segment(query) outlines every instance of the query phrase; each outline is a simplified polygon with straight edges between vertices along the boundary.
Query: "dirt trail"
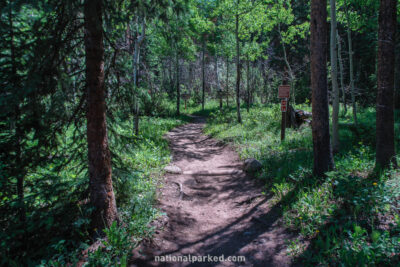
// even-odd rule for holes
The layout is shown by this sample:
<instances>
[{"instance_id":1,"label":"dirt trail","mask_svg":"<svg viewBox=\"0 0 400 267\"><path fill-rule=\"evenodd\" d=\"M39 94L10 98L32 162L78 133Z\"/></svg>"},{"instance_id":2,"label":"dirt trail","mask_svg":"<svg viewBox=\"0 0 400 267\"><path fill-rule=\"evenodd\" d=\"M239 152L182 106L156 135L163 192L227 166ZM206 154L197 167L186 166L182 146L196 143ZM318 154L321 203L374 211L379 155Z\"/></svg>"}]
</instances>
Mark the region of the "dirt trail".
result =
<instances>
[{"instance_id":1,"label":"dirt trail","mask_svg":"<svg viewBox=\"0 0 400 267\"><path fill-rule=\"evenodd\" d=\"M173 154L173 163L183 169L183 174L178 175L166 174L165 179L165 184L159 193L159 206L166 214L164 229L157 231L153 240L143 243L135 253L136 261L130 266L290 266L290 261L286 253L286 240L291 239L291 235L283 228L280 219L280 208L269 203L269 198L261 194L262 185L244 173L241 169L242 163L233 149L213 139L202 134L204 119L198 118L194 122L177 128L167 134ZM189 254L199 256L209 255L222 256L246 256L245 263L219 262L198 263L182 262L155 263L154 255L168 255L183 256ZM182 186L183 193L179 193Z\"/></svg>"}]
</instances>

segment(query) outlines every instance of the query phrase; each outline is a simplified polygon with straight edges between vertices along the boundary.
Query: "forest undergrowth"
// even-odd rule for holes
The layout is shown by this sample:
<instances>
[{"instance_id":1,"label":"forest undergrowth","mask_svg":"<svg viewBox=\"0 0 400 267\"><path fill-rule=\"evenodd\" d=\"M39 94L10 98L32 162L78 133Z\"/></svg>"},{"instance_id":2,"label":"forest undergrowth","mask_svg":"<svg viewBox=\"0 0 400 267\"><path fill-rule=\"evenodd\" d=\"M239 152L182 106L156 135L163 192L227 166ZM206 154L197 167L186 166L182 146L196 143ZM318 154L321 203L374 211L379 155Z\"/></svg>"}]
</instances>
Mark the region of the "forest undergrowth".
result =
<instances>
[{"instance_id":1,"label":"forest undergrowth","mask_svg":"<svg viewBox=\"0 0 400 267\"><path fill-rule=\"evenodd\" d=\"M235 119L235 109L226 108L212 112L209 117L205 132L217 138L234 145L242 159L253 158L260 160L264 167L256 176L265 182L265 194L273 193L274 205L281 205L283 221L288 228L300 234L298 240L288 243L288 253L302 264L313 266L320 264L328 266L342 265L347 266L395 266L400 260L400 175L398 170L391 169L379 174L374 171L375 147L375 111L371 108L366 108L360 111L358 125L354 125L351 118L351 109L346 115L342 114L340 118L340 152L335 155L336 170L327 173L325 179L312 176L313 153L312 149L311 126L303 125L298 129L287 129L285 142L280 142L280 124L281 114L279 105L253 106L248 113L243 111L243 124L238 124ZM398 150L400 142L400 133L399 110L395 118L396 144ZM309 105L302 105L297 108L311 111Z\"/></svg>"},{"instance_id":2,"label":"forest undergrowth","mask_svg":"<svg viewBox=\"0 0 400 267\"><path fill-rule=\"evenodd\" d=\"M20 223L19 219L13 212L19 203L17 198L9 198L5 192L0 194L3 230L0 237L1 241L1 266L64 266L77 263L80 259L81 253L93 243L90 226L91 207L88 200L88 192L87 151L85 139L77 138L86 130L70 127L62 138L63 149L55 152L58 160L51 160L49 164L34 170L30 170L26 178L26 183L31 186L24 199L26 214L25 224ZM88 265L97 266L111 266L122 263L128 259L132 249L144 238L150 236L152 231L148 224L161 214L153 205L157 186L163 167L171 160L167 141L162 137L167 131L190 120L188 116L172 117L142 117L140 121L140 134L137 138L133 133L132 119L122 114L112 120L109 126L109 140L112 158L113 185L120 216L121 225L114 224L105 231L104 248L95 253L89 253Z\"/></svg>"}]
</instances>

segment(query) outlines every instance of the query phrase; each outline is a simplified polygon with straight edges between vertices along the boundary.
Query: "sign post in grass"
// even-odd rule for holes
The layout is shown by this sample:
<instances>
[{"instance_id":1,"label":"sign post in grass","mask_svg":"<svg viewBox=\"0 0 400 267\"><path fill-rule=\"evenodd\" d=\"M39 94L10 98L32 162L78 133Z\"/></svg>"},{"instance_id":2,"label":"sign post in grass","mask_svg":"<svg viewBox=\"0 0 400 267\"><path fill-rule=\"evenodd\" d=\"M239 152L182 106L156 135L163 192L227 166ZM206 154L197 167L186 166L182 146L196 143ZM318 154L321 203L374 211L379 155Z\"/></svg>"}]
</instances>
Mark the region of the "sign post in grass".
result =
<instances>
[{"instance_id":1,"label":"sign post in grass","mask_svg":"<svg viewBox=\"0 0 400 267\"><path fill-rule=\"evenodd\" d=\"M288 85L280 85L278 89L278 98L282 99L281 100L281 110L282 114L281 131L281 140L282 142L285 138L286 120L286 114L288 106L288 100L290 96L290 86Z\"/></svg>"},{"instance_id":2,"label":"sign post in grass","mask_svg":"<svg viewBox=\"0 0 400 267\"><path fill-rule=\"evenodd\" d=\"M187 100L189 100L191 96L190 94L186 93L184 94L182 94L181 97L184 101L185 105L185 112L187 109Z\"/></svg>"}]
</instances>

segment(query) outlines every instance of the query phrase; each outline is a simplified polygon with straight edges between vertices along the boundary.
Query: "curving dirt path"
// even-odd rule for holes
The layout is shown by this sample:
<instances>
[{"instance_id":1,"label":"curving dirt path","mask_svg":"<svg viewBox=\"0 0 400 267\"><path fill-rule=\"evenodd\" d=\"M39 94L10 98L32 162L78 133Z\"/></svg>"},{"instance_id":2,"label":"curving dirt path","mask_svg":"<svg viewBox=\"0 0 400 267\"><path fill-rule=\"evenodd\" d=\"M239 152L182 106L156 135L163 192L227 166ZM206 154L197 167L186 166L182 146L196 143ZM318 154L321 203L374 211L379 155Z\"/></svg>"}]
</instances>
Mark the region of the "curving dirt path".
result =
<instances>
[{"instance_id":1,"label":"curving dirt path","mask_svg":"<svg viewBox=\"0 0 400 267\"><path fill-rule=\"evenodd\" d=\"M183 174L169 174L165 176L164 187L159 190L159 206L167 215L157 222L158 226L163 225L163 229L157 231L153 239L145 242L135 251L135 260L131 266L290 266L290 260L286 253L286 241L293 238L284 228L280 220L280 208L269 203L269 197L261 194L262 184L251 178L241 170L242 164L236 152L230 147L202 134L204 123L203 118L196 118L195 122L174 129L167 135L173 155L173 163L183 169ZM154 256L186 256L190 254L197 256L211 255L216 256L224 255L225 259L229 256L246 256L246 261L241 263L225 262L172 262L162 263L154 261Z\"/></svg>"}]
</instances>

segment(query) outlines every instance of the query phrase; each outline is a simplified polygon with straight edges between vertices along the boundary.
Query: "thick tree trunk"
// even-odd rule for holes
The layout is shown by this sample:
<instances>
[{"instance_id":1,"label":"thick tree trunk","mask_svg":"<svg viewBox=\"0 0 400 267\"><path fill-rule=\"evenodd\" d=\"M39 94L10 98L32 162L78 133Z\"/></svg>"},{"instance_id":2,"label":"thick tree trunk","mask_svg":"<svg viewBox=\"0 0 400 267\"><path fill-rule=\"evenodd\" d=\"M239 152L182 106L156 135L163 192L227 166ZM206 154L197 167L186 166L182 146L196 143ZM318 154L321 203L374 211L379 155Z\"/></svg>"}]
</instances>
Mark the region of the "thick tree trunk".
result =
<instances>
[{"instance_id":1,"label":"thick tree trunk","mask_svg":"<svg viewBox=\"0 0 400 267\"><path fill-rule=\"evenodd\" d=\"M239 30L239 15L240 14L236 13L235 29L236 45L236 74L237 72L236 79L236 99L237 113L237 117L238 123L242 123L242 121L240 111L240 75L241 77L240 68L240 51L239 34L238 36ZM237 9L239 6L239 1L241 0L237 0Z\"/></svg>"},{"instance_id":2,"label":"thick tree trunk","mask_svg":"<svg viewBox=\"0 0 400 267\"><path fill-rule=\"evenodd\" d=\"M108 144L106 117L106 109L104 79L104 63L103 59L104 55L102 19L102 1L90 0L86 0L84 5L85 27L85 38L86 64L87 102L87 134L88 150L90 202L95 208L92 214L92 226L100 230L111 225L113 221L117 220L117 209L113 189L111 175L111 159Z\"/></svg>"},{"instance_id":3,"label":"thick tree trunk","mask_svg":"<svg viewBox=\"0 0 400 267\"><path fill-rule=\"evenodd\" d=\"M327 89L327 70L326 66L327 60L327 19L326 0L311 0L311 43L310 47L311 51L311 77L312 99L312 131L313 141L314 167L313 169L314 175L323 176L327 171L331 170L334 166L330 141L329 128L328 90Z\"/></svg>"},{"instance_id":4,"label":"thick tree trunk","mask_svg":"<svg viewBox=\"0 0 400 267\"><path fill-rule=\"evenodd\" d=\"M376 167L379 169L388 167L392 163L396 166L394 139L394 91L395 51L396 19L396 8L397 0L380 0L379 22L378 43L378 73L377 77L378 83L378 88L376 114Z\"/></svg>"},{"instance_id":5,"label":"thick tree trunk","mask_svg":"<svg viewBox=\"0 0 400 267\"><path fill-rule=\"evenodd\" d=\"M339 130L338 126L339 120L339 90L337 78L337 55L336 36L337 32L336 13L336 0L330 0L331 29L330 42L330 49L331 69L332 91L333 98L332 101L332 145L333 153L337 153L339 150Z\"/></svg>"},{"instance_id":6,"label":"thick tree trunk","mask_svg":"<svg viewBox=\"0 0 400 267\"><path fill-rule=\"evenodd\" d=\"M395 108L398 109L400 108L400 53L396 52L395 71ZM396 51L399 51L400 49L400 37L397 33L396 38L397 39L396 44L397 44Z\"/></svg>"},{"instance_id":7,"label":"thick tree trunk","mask_svg":"<svg viewBox=\"0 0 400 267\"><path fill-rule=\"evenodd\" d=\"M202 110L204 110L205 106L205 38L203 35L202 52Z\"/></svg>"},{"instance_id":8,"label":"thick tree trunk","mask_svg":"<svg viewBox=\"0 0 400 267\"><path fill-rule=\"evenodd\" d=\"M340 83L342 94L342 98L344 109L344 115L348 114L347 113L347 109L346 96L344 84L344 78L343 63L341 53L342 53L341 46L341 40L340 36L337 31L336 37L337 35L338 53L338 57L340 73Z\"/></svg>"},{"instance_id":9,"label":"thick tree trunk","mask_svg":"<svg viewBox=\"0 0 400 267\"><path fill-rule=\"evenodd\" d=\"M349 58L349 62L350 86L352 103L353 113L353 119L355 124L357 124L357 108L355 96L354 74L353 54L352 45L352 41L350 23L350 17L347 4L347 0L345 3L345 9L347 25L347 32L348 46Z\"/></svg>"}]
</instances>

